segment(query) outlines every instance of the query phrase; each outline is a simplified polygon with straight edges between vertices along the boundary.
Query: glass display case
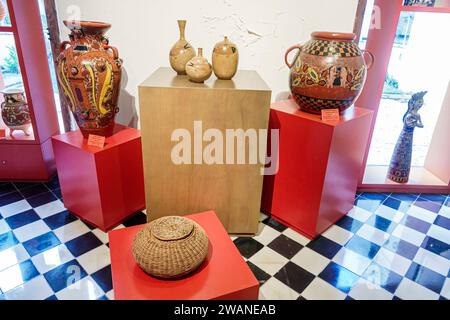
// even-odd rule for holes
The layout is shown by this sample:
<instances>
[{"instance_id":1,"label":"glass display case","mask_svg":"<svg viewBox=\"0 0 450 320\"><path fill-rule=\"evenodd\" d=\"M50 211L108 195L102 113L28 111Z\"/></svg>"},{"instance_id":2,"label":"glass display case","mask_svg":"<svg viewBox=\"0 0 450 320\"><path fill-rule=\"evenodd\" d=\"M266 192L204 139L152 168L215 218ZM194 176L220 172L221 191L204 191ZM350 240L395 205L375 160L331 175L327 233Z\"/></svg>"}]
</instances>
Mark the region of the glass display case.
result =
<instances>
[{"instance_id":1,"label":"glass display case","mask_svg":"<svg viewBox=\"0 0 450 320\"><path fill-rule=\"evenodd\" d=\"M47 52L38 3L33 1L19 0L0 0L0 93L1 114L0 121L0 180L47 180L55 173L53 155L51 147L51 136L59 133L59 129Z\"/></svg>"},{"instance_id":2,"label":"glass display case","mask_svg":"<svg viewBox=\"0 0 450 320\"><path fill-rule=\"evenodd\" d=\"M369 74L365 89L356 105L373 109L376 113L372 126L372 137L366 153L366 166L361 175L360 190L366 191L399 192L447 192L450 188L450 148L447 141L449 129L448 119L450 112L450 62L439 54L450 50L450 43L442 40L446 37L441 33L450 28L450 1L404 1L400 0L390 1L372 0L368 2L370 8L374 8L374 16L366 15L366 34L362 36L360 45L374 52L376 56L376 64ZM387 178L392 156L404 124L403 120L410 100L414 94L423 91L427 92L423 100L424 104L420 111L423 128L416 129L412 143L412 154L410 175L407 182L399 183ZM376 16L376 12L382 12L382 15Z\"/></svg>"},{"instance_id":3,"label":"glass display case","mask_svg":"<svg viewBox=\"0 0 450 320\"><path fill-rule=\"evenodd\" d=\"M0 105L4 102L6 93L10 92L24 92L25 103L27 100L27 95L21 70L23 65L22 57L19 57L17 46L17 30L12 24L7 1L5 0L0 0L0 19L3 15L3 18L0 22L0 93ZM5 136L4 140L25 141L35 141L33 123L29 124L29 128L26 132L18 130L13 131L14 125L13 119L17 118L17 112L13 112L13 108L7 109L5 105L2 106L2 116L0 119L0 130L4 130ZM23 108L20 112L22 116L29 108L28 104L28 108Z\"/></svg>"}]
</instances>

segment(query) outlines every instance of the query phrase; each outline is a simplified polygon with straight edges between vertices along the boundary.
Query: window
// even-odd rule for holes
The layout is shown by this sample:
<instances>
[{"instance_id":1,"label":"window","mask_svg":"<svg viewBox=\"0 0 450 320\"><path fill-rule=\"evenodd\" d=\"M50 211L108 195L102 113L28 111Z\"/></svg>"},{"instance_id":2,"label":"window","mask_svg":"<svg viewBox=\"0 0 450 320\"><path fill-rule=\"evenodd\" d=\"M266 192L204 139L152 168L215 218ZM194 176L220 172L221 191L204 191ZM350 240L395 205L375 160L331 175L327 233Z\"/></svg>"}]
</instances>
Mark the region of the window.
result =
<instances>
[{"instance_id":1,"label":"window","mask_svg":"<svg viewBox=\"0 0 450 320\"><path fill-rule=\"evenodd\" d=\"M4 0L0 0L0 82L0 91L5 92L15 90L23 91L27 97L26 87L22 71L22 60L17 43L17 30L14 24L13 13L9 5L10 1ZM3 129L7 131L7 140L34 140L33 128L30 128L28 137L25 133L19 131L15 131L14 135L9 135L9 129L1 116L0 121L0 129ZM4 102L3 94L0 94L0 103Z\"/></svg>"}]
</instances>

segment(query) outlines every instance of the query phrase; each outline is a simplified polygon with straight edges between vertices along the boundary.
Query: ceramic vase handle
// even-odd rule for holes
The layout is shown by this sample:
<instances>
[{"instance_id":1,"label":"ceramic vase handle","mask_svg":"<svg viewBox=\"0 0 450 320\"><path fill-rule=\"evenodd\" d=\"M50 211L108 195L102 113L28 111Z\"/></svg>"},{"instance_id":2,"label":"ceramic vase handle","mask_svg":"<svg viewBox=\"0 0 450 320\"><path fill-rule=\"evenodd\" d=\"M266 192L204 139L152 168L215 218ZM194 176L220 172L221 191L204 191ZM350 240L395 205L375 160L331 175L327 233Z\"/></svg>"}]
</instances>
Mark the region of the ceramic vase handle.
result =
<instances>
[{"instance_id":1,"label":"ceramic vase handle","mask_svg":"<svg viewBox=\"0 0 450 320\"><path fill-rule=\"evenodd\" d=\"M115 60L118 60L119 58L119 54L118 49L112 46L106 45L104 47L105 50L112 50L113 54Z\"/></svg>"},{"instance_id":2,"label":"ceramic vase handle","mask_svg":"<svg viewBox=\"0 0 450 320\"><path fill-rule=\"evenodd\" d=\"M363 55L366 62L367 68L368 70L371 69L375 61L375 57L374 56L371 52L366 50L362 50ZM369 59L366 58L369 57Z\"/></svg>"},{"instance_id":3,"label":"ceramic vase handle","mask_svg":"<svg viewBox=\"0 0 450 320\"><path fill-rule=\"evenodd\" d=\"M294 60L294 63L290 63L288 59L289 54L294 50L297 49L302 50L303 45L297 44L288 49L285 55L285 61L286 65L290 68L292 68L295 62Z\"/></svg>"},{"instance_id":4,"label":"ceramic vase handle","mask_svg":"<svg viewBox=\"0 0 450 320\"><path fill-rule=\"evenodd\" d=\"M66 46L72 44L68 41L63 41L60 46L60 52L63 52L66 48Z\"/></svg>"}]
</instances>

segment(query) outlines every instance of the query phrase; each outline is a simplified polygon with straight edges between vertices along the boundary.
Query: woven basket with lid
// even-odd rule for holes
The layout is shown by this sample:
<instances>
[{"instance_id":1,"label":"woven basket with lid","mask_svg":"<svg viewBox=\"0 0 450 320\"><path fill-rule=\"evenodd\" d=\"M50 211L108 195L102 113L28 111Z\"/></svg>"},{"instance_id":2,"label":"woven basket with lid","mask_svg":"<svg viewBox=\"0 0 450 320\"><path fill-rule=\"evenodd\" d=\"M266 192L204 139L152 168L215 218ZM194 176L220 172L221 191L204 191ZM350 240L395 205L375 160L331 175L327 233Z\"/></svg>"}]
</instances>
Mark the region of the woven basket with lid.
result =
<instances>
[{"instance_id":1,"label":"woven basket with lid","mask_svg":"<svg viewBox=\"0 0 450 320\"><path fill-rule=\"evenodd\" d=\"M208 254L209 244L208 237L202 227L192 220L183 217L173 216L161 218L150 223L141 230L136 236L133 242L133 255L137 263L146 273L159 278L176 278L184 276L192 272L202 264Z\"/></svg>"}]
</instances>

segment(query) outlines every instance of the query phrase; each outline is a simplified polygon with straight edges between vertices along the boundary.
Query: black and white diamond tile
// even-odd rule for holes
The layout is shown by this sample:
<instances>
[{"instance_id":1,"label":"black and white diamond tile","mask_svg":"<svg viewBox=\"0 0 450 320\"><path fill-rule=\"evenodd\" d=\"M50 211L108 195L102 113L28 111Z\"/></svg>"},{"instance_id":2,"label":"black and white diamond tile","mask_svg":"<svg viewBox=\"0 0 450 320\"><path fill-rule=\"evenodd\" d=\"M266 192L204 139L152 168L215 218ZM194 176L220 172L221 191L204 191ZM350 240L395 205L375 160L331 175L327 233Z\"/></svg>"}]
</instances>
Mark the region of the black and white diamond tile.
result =
<instances>
[{"instance_id":1,"label":"black and white diamond tile","mask_svg":"<svg viewBox=\"0 0 450 320\"><path fill-rule=\"evenodd\" d=\"M363 193L357 195L354 207L349 214L316 239L311 241L284 225L262 213L258 235L252 238L231 238L261 285L260 299L305 300L426 299L450 299L450 199L449 195L413 194L385 194ZM0 300L45 300L114 299L111 276L111 269L107 234L81 221L64 208L57 178L47 183L0 183ZM139 213L118 227L120 228L146 223L145 214Z\"/></svg>"}]
</instances>

